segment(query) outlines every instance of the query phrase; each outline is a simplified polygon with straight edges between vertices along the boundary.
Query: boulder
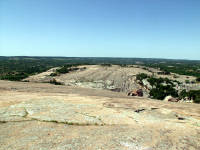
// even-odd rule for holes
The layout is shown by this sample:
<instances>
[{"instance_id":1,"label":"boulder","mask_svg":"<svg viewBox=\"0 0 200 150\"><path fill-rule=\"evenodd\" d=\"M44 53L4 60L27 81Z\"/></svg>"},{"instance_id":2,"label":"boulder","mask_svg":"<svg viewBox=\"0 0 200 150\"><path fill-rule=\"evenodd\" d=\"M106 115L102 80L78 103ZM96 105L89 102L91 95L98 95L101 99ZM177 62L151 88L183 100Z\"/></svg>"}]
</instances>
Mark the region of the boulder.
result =
<instances>
[{"instance_id":1,"label":"boulder","mask_svg":"<svg viewBox=\"0 0 200 150\"><path fill-rule=\"evenodd\" d=\"M180 102L189 103L193 103L193 99L188 98L190 97L186 97L182 99L181 98Z\"/></svg>"},{"instance_id":2,"label":"boulder","mask_svg":"<svg viewBox=\"0 0 200 150\"><path fill-rule=\"evenodd\" d=\"M128 96L136 96L143 97L143 90L141 89L137 89L139 90L134 90L128 93Z\"/></svg>"},{"instance_id":3,"label":"boulder","mask_svg":"<svg viewBox=\"0 0 200 150\"><path fill-rule=\"evenodd\" d=\"M143 95L143 91L144 90L140 89L136 91L137 95L138 96L142 97Z\"/></svg>"},{"instance_id":4,"label":"boulder","mask_svg":"<svg viewBox=\"0 0 200 150\"><path fill-rule=\"evenodd\" d=\"M170 101L168 100L174 97L171 96L166 96L164 99L164 101Z\"/></svg>"},{"instance_id":5,"label":"boulder","mask_svg":"<svg viewBox=\"0 0 200 150\"><path fill-rule=\"evenodd\" d=\"M179 100L171 96L166 96L164 100L164 101L173 102L178 102Z\"/></svg>"}]
</instances>

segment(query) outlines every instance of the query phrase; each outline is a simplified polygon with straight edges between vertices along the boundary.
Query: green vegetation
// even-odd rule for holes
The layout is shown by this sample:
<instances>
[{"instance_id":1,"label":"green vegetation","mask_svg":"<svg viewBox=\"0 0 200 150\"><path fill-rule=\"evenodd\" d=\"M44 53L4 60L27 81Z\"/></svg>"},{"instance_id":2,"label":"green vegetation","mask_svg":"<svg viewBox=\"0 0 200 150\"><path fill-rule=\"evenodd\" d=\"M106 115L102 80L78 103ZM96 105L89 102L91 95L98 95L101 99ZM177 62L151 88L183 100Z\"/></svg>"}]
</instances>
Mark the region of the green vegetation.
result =
<instances>
[{"instance_id":1,"label":"green vegetation","mask_svg":"<svg viewBox=\"0 0 200 150\"><path fill-rule=\"evenodd\" d=\"M136 80L142 81L143 80L148 78L149 76L148 75L144 73L141 73L136 75Z\"/></svg>"},{"instance_id":2,"label":"green vegetation","mask_svg":"<svg viewBox=\"0 0 200 150\"><path fill-rule=\"evenodd\" d=\"M159 68L166 73L173 72L179 74L188 75L197 77L199 82L200 74L200 61L178 60L157 59L137 58L107 58L101 57L103 58L89 57L84 58L76 57L1 57L0 55L0 79L5 80L14 80L18 81L23 79L31 75L32 75L46 71L51 68L55 67L64 66L68 66L68 67L62 69L57 72L66 72L66 73L71 70L65 69L69 67L70 66L67 65L92 65L97 64L107 66L115 65L119 65L123 67L127 67L127 65L139 65L137 64L144 66L144 68L148 67ZM52 74L52 76L56 76L56 74Z\"/></svg>"},{"instance_id":3,"label":"green vegetation","mask_svg":"<svg viewBox=\"0 0 200 150\"><path fill-rule=\"evenodd\" d=\"M32 75L43 72L53 67L60 66L62 63L53 59L52 60L47 58L27 57L0 57L0 79L2 80L6 80L19 81L31 75Z\"/></svg>"},{"instance_id":4,"label":"green vegetation","mask_svg":"<svg viewBox=\"0 0 200 150\"><path fill-rule=\"evenodd\" d=\"M180 84L182 84L181 83L175 80L171 80L167 78L156 78L152 76L148 76L147 74L141 73L136 76L136 79L140 81L141 84L142 82L142 80L145 79L149 82L152 87L152 89L150 89L150 96L154 99L163 100L165 97L170 95L170 96L181 99L188 97L190 99L194 100L195 103L200 103L200 90L192 90L188 92L186 92L186 90L181 91L179 95L178 92L175 88L176 84L174 83Z\"/></svg>"},{"instance_id":5,"label":"green vegetation","mask_svg":"<svg viewBox=\"0 0 200 150\"><path fill-rule=\"evenodd\" d=\"M177 82L178 81L173 81L167 78L160 78L150 77L148 80L148 81L151 85L152 87L156 87L162 84L172 85L170 86L174 87L175 86L173 82Z\"/></svg>"},{"instance_id":6,"label":"green vegetation","mask_svg":"<svg viewBox=\"0 0 200 150\"><path fill-rule=\"evenodd\" d=\"M141 73L136 76L136 79L140 81L141 84L143 79L147 79L147 80L150 84L152 87L152 89L150 89L150 96L154 99L156 99L163 100L165 97L170 95L174 97L178 97L178 93L176 89L175 91L175 84L173 83L178 82L176 83L181 84L177 81L173 81L167 78L157 78L150 76L146 75L148 74Z\"/></svg>"},{"instance_id":7,"label":"green vegetation","mask_svg":"<svg viewBox=\"0 0 200 150\"><path fill-rule=\"evenodd\" d=\"M103 64L105 63L99 65L103 66L110 67L113 65L111 64Z\"/></svg>"},{"instance_id":8,"label":"green vegetation","mask_svg":"<svg viewBox=\"0 0 200 150\"><path fill-rule=\"evenodd\" d=\"M174 97L178 97L178 93L176 89L175 91L175 84L172 82L177 82L175 81L170 80L167 78L158 78L151 77L147 79L149 80L148 81L153 88L150 91L150 96L155 99L163 100L165 97L170 95Z\"/></svg>"},{"instance_id":9,"label":"green vegetation","mask_svg":"<svg viewBox=\"0 0 200 150\"><path fill-rule=\"evenodd\" d=\"M200 103L200 90L192 90L188 92L186 90L182 90L179 95L179 99L183 99L187 97L190 99L191 99L196 103Z\"/></svg>"},{"instance_id":10,"label":"green vegetation","mask_svg":"<svg viewBox=\"0 0 200 150\"><path fill-rule=\"evenodd\" d=\"M56 70L56 72L50 74L50 76L55 77L53 76L57 76L61 74L70 73L68 72L79 70L79 68L77 68L78 64L72 64L74 65L71 64L69 65L65 65L60 68ZM84 66L83 69L86 69Z\"/></svg>"},{"instance_id":11,"label":"green vegetation","mask_svg":"<svg viewBox=\"0 0 200 150\"><path fill-rule=\"evenodd\" d=\"M51 73L50 76L55 77L53 76L58 76L60 74L56 72L55 73Z\"/></svg>"},{"instance_id":12,"label":"green vegetation","mask_svg":"<svg viewBox=\"0 0 200 150\"><path fill-rule=\"evenodd\" d=\"M188 84L191 82L189 80L185 80L185 83Z\"/></svg>"},{"instance_id":13,"label":"green vegetation","mask_svg":"<svg viewBox=\"0 0 200 150\"><path fill-rule=\"evenodd\" d=\"M23 79L28 77L29 75L26 73L22 72L16 73L18 72L10 72L4 75L1 75L0 78L2 80L19 81Z\"/></svg>"},{"instance_id":14,"label":"green vegetation","mask_svg":"<svg viewBox=\"0 0 200 150\"><path fill-rule=\"evenodd\" d=\"M68 67L74 64L73 66L75 66L79 64L85 64L85 65L89 63L89 61L87 60L80 59L80 60L77 58L72 58L54 57L0 57L0 80L4 80L19 81L31 75L37 74L48 70L54 67L64 66L68 66ZM60 72L67 72L67 69L66 71L64 67L63 69L57 71ZM59 74L51 74L51 76L56 76ZM92 64L92 60L90 63Z\"/></svg>"},{"instance_id":15,"label":"green vegetation","mask_svg":"<svg viewBox=\"0 0 200 150\"><path fill-rule=\"evenodd\" d=\"M80 68L75 67L78 66L77 64L75 65L65 65L59 69L56 70L57 73L62 74L69 73L69 72L78 70Z\"/></svg>"},{"instance_id":16,"label":"green vegetation","mask_svg":"<svg viewBox=\"0 0 200 150\"><path fill-rule=\"evenodd\" d=\"M179 95L179 99L183 99L188 96L188 94L185 89L181 91Z\"/></svg>"},{"instance_id":17,"label":"green vegetation","mask_svg":"<svg viewBox=\"0 0 200 150\"><path fill-rule=\"evenodd\" d=\"M165 97L170 95L174 97L178 97L178 93L173 87L169 85L163 86L164 85L160 85L156 87L151 89L150 92L150 96L154 99L164 100Z\"/></svg>"},{"instance_id":18,"label":"green vegetation","mask_svg":"<svg viewBox=\"0 0 200 150\"><path fill-rule=\"evenodd\" d=\"M199 78L200 76L200 61L196 61L182 60L162 60L164 61L160 61L149 63L145 63L144 66L160 69L161 71L168 72L176 73L182 75L194 76Z\"/></svg>"},{"instance_id":19,"label":"green vegetation","mask_svg":"<svg viewBox=\"0 0 200 150\"><path fill-rule=\"evenodd\" d=\"M88 58L72 57L0 57L0 80L4 80L19 81L31 75L37 74L46 71L50 68L64 66L59 69L55 70L57 71L49 76L56 76L63 73L68 73L72 71L78 70L77 66L82 65L98 65L107 66L118 65L122 67L126 67L130 65L138 65L136 64L142 65L144 69L148 67L151 67L159 69L163 72L160 73L169 74L171 72L183 75L193 76L197 77L196 81L200 83L200 61L178 60L156 59L151 59L129 58L98 58L92 57L94 58L86 57ZM176 83L181 84L177 81L173 81L166 78L156 78L143 73L136 76L137 80L141 81L146 78L152 87L150 91L150 97L157 99L164 99L164 97L170 95L174 97L188 97L194 99L195 102L198 103L200 102L200 91L188 91L190 92L183 91L178 95L174 87L175 87ZM53 79L50 83L58 85L62 84ZM186 80L186 84L190 80Z\"/></svg>"}]
</instances>

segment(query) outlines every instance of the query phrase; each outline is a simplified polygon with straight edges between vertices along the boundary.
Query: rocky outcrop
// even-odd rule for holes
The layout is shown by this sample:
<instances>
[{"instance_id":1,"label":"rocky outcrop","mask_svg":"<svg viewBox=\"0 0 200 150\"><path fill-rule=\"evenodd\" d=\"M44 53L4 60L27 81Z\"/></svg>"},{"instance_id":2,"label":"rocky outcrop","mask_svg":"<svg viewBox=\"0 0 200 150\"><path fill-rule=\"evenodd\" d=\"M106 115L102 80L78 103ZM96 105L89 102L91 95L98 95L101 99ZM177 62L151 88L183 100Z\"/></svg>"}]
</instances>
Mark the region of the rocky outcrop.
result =
<instances>
[{"instance_id":1,"label":"rocky outcrop","mask_svg":"<svg viewBox=\"0 0 200 150\"><path fill-rule=\"evenodd\" d=\"M144 79L143 78L142 83L145 89L146 87L147 90L151 90L152 88L152 87L148 81L146 80L148 79Z\"/></svg>"},{"instance_id":2,"label":"rocky outcrop","mask_svg":"<svg viewBox=\"0 0 200 150\"><path fill-rule=\"evenodd\" d=\"M49 76L52 75L50 74L55 72L56 68L40 74L32 76L31 76L23 81L36 82L49 82L54 79L61 82L68 86L76 86L88 88L103 89L111 90L114 91L127 92L133 89L138 89L139 85L135 82L135 78L136 74L141 73L145 73L149 74L149 72L140 68L130 67L132 68L126 67L121 67L117 65L112 65L112 67L103 66L97 65L91 65L89 66L78 66L79 69L77 71L73 71L65 74L61 74L58 76ZM81 69L84 68L86 69Z\"/></svg>"},{"instance_id":3,"label":"rocky outcrop","mask_svg":"<svg viewBox=\"0 0 200 150\"><path fill-rule=\"evenodd\" d=\"M180 100L171 96L166 96L164 100L164 101L171 102L178 102Z\"/></svg>"},{"instance_id":4,"label":"rocky outcrop","mask_svg":"<svg viewBox=\"0 0 200 150\"><path fill-rule=\"evenodd\" d=\"M143 90L141 89L137 89L139 90L134 90L128 93L127 95L130 96L136 96L143 97Z\"/></svg>"},{"instance_id":5,"label":"rocky outcrop","mask_svg":"<svg viewBox=\"0 0 200 150\"><path fill-rule=\"evenodd\" d=\"M183 103L181 102L188 103L193 103L193 100L188 97L186 97L182 99L178 102L180 102Z\"/></svg>"},{"instance_id":6,"label":"rocky outcrop","mask_svg":"<svg viewBox=\"0 0 200 150\"><path fill-rule=\"evenodd\" d=\"M45 83L49 83L53 78L54 77L50 76L51 74L56 72L56 69L60 68L58 67L50 69L48 71L38 74L34 75L22 80L22 81L26 82L30 82Z\"/></svg>"},{"instance_id":7,"label":"rocky outcrop","mask_svg":"<svg viewBox=\"0 0 200 150\"><path fill-rule=\"evenodd\" d=\"M150 92L153 87L152 86L148 81L147 79L140 80L136 80L136 78L137 74L144 73L149 75L150 76L154 75L155 78L163 77L164 78L166 77L173 80L177 80L182 79L179 81L182 81L184 76L179 75L181 76L177 79L173 79L173 75L155 75L155 69L151 70L147 69L143 69L139 66L123 67L116 65L109 66L95 65L91 65L87 66L77 66L75 70L73 70L73 69L65 74L60 74L55 76L51 76L52 73L55 73L58 68L54 68L40 74L31 76L24 80L24 81L35 82L41 82L50 83L58 85L62 85L80 87L86 88L101 89L109 90L111 91L127 93L131 91L135 91L135 92L130 93L129 95L134 95L138 96L142 95L146 98L150 97ZM172 82L175 86L174 89L176 89L179 93L184 89L188 90L191 89L199 89L199 84L187 85L183 84L179 84L179 82L174 81ZM142 89L143 93L144 94L139 94L135 90ZM166 86L170 83L161 83Z\"/></svg>"},{"instance_id":8,"label":"rocky outcrop","mask_svg":"<svg viewBox=\"0 0 200 150\"><path fill-rule=\"evenodd\" d=\"M176 104L159 101L148 100L143 98L132 97L128 97L119 93L104 90L100 90L77 88L72 88L65 86L57 86L49 84L14 82L0 81L0 150L25 150L29 149L36 150L87 150L91 149L96 150L163 150L190 149L200 149L200 128L199 105L195 104L188 105L183 103L176 103ZM5 84L11 88L5 89Z\"/></svg>"}]
</instances>

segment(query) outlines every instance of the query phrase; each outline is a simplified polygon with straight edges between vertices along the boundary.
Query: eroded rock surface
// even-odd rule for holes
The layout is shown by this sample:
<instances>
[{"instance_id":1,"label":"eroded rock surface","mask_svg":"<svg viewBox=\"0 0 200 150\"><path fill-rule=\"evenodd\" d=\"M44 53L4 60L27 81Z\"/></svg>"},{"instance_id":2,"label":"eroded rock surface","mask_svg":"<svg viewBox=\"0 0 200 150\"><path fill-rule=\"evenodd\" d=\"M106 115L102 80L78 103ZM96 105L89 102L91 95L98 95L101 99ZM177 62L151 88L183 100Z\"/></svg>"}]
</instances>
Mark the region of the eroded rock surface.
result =
<instances>
[{"instance_id":1,"label":"eroded rock surface","mask_svg":"<svg viewBox=\"0 0 200 150\"><path fill-rule=\"evenodd\" d=\"M0 150L59 150L122 150L177 150L184 149L191 150L196 150L200 149L200 105L196 104L188 104L164 102L140 98L132 98L121 95L113 94L113 92L103 91L99 91L100 95L94 95L99 90L84 89L50 85L46 84L26 83L0 81ZM11 88L3 88L6 83Z\"/></svg>"}]
</instances>

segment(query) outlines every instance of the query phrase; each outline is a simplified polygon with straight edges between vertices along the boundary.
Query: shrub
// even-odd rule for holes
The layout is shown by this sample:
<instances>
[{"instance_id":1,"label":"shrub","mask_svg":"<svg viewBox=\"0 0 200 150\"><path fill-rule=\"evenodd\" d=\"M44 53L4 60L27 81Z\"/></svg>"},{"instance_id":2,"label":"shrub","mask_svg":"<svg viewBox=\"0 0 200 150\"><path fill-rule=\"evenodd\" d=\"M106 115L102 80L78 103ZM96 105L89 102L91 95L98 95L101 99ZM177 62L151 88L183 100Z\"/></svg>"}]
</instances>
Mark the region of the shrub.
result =
<instances>
[{"instance_id":1,"label":"shrub","mask_svg":"<svg viewBox=\"0 0 200 150\"><path fill-rule=\"evenodd\" d=\"M195 102L193 103L200 103L200 90L192 90L188 92L185 91L187 90L182 90L179 95L180 100L181 99L187 97L190 99L191 99Z\"/></svg>"},{"instance_id":2,"label":"shrub","mask_svg":"<svg viewBox=\"0 0 200 150\"><path fill-rule=\"evenodd\" d=\"M194 98L194 103L200 103L200 95L197 95L195 99Z\"/></svg>"},{"instance_id":3,"label":"shrub","mask_svg":"<svg viewBox=\"0 0 200 150\"><path fill-rule=\"evenodd\" d=\"M79 68L73 66L79 66L77 65L66 65L61 68L56 70L56 72L62 74L69 73L70 71L74 71L79 69Z\"/></svg>"},{"instance_id":4,"label":"shrub","mask_svg":"<svg viewBox=\"0 0 200 150\"><path fill-rule=\"evenodd\" d=\"M55 73L51 73L50 76L58 76L60 74L56 72Z\"/></svg>"},{"instance_id":5,"label":"shrub","mask_svg":"<svg viewBox=\"0 0 200 150\"><path fill-rule=\"evenodd\" d=\"M61 73L61 74L68 73L69 72L68 68L64 66L64 67L61 68L56 70L56 72Z\"/></svg>"},{"instance_id":6,"label":"shrub","mask_svg":"<svg viewBox=\"0 0 200 150\"><path fill-rule=\"evenodd\" d=\"M159 86L155 86L157 87L150 90L150 96L154 99L156 99L163 100L165 97L170 95L174 97L178 97L178 92L170 85L162 86L164 85L157 85Z\"/></svg>"},{"instance_id":7,"label":"shrub","mask_svg":"<svg viewBox=\"0 0 200 150\"><path fill-rule=\"evenodd\" d=\"M152 86L158 86L163 83L170 84L173 86L174 86L173 82L167 78L158 78L150 77L148 80L148 81L151 85Z\"/></svg>"},{"instance_id":8,"label":"shrub","mask_svg":"<svg viewBox=\"0 0 200 150\"><path fill-rule=\"evenodd\" d=\"M19 73L10 73L9 75L9 73L5 75L1 76L0 75L0 80L4 80L17 81L21 81L23 79L28 77L28 74L27 74L23 72Z\"/></svg>"},{"instance_id":9,"label":"shrub","mask_svg":"<svg viewBox=\"0 0 200 150\"><path fill-rule=\"evenodd\" d=\"M189 80L185 80L185 83L188 84L191 82Z\"/></svg>"},{"instance_id":10,"label":"shrub","mask_svg":"<svg viewBox=\"0 0 200 150\"><path fill-rule=\"evenodd\" d=\"M193 99L194 103L200 103L200 90L192 90L188 92L188 97L191 99Z\"/></svg>"},{"instance_id":11,"label":"shrub","mask_svg":"<svg viewBox=\"0 0 200 150\"><path fill-rule=\"evenodd\" d=\"M141 73L136 75L136 80L142 81L143 79L147 79L149 76L148 75L144 73Z\"/></svg>"},{"instance_id":12,"label":"shrub","mask_svg":"<svg viewBox=\"0 0 200 150\"><path fill-rule=\"evenodd\" d=\"M182 99L188 96L188 94L185 89L181 91L179 95L179 99Z\"/></svg>"},{"instance_id":13,"label":"shrub","mask_svg":"<svg viewBox=\"0 0 200 150\"><path fill-rule=\"evenodd\" d=\"M179 76L175 75L173 75L173 78L179 78Z\"/></svg>"}]
</instances>

